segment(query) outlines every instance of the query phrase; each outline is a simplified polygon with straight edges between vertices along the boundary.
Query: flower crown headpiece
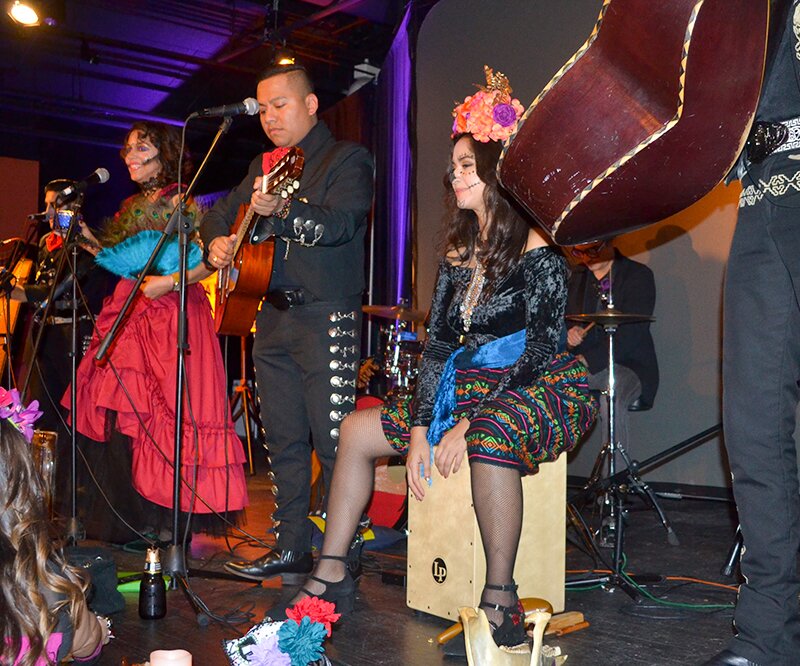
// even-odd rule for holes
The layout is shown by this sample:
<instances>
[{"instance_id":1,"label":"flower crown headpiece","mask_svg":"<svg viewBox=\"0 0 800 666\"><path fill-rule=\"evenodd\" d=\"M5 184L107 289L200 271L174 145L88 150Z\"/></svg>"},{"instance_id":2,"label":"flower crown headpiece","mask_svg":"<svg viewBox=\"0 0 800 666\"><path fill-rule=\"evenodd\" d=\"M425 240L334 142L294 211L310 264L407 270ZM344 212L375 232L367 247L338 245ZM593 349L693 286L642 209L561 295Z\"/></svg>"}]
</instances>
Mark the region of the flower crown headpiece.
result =
<instances>
[{"instance_id":1,"label":"flower crown headpiece","mask_svg":"<svg viewBox=\"0 0 800 666\"><path fill-rule=\"evenodd\" d=\"M35 400L30 403L27 407L22 404L18 389L6 390L0 386L0 418L6 418L26 439L30 443L34 435L33 423L43 414L38 409L39 403Z\"/></svg>"},{"instance_id":2,"label":"flower crown headpiece","mask_svg":"<svg viewBox=\"0 0 800 666\"><path fill-rule=\"evenodd\" d=\"M492 141L501 142L509 138L516 128L518 121L525 111L518 99L511 97L512 89L506 76L500 72L495 72L489 67L485 65L486 86L478 86L479 91L465 98L463 102L457 105L453 111L454 121L452 131L452 136L463 133L470 133L475 140L485 143Z\"/></svg>"},{"instance_id":3,"label":"flower crown headpiece","mask_svg":"<svg viewBox=\"0 0 800 666\"><path fill-rule=\"evenodd\" d=\"M253 627L241 638L222 642L225 652L232 666L330 666L331 662L324 653L323 640L331 636L332 626L341 616L335 609L335 604L316 597L305 597L286 611L287 620L274 622L268 618Z\"/></svg>"}]
</instances>

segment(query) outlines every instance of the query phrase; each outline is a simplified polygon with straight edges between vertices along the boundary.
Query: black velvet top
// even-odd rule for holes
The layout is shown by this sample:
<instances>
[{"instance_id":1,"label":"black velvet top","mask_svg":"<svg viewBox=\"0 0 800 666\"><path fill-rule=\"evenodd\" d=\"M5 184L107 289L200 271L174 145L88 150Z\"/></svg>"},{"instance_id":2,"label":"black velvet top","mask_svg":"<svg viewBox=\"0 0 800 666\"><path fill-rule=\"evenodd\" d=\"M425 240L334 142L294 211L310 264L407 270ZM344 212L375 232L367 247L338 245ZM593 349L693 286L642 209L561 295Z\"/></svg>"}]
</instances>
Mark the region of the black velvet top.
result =
<instances>
[{"instance_id":1,"label":"black velvet top","mask_svg":"<svg viewBox=\"0 0 800 666\"><path fill-rule=\"evenodd\" d=\"M567 272L565 260L558 250L550 247L540 247L526 252L515 267L505 275L489 297L480 301L473 310L470 330L463 345L470 351L486 343L524 329L526 333L525 349L519 359L509 367L500 382L484 399L481 404L494 399L505 390L531 385L546 369L557 351L564 329L564 317L567 294ZM431 421L437 386L447 359L460 345L459 336L464 332L460 308L474 269L455 265L443 259L440 264L431 306L428 334L411 410L413 426L428 426ZM482 406L478 405L465 416L472 419Z\"/></svg>"}]
</instances>

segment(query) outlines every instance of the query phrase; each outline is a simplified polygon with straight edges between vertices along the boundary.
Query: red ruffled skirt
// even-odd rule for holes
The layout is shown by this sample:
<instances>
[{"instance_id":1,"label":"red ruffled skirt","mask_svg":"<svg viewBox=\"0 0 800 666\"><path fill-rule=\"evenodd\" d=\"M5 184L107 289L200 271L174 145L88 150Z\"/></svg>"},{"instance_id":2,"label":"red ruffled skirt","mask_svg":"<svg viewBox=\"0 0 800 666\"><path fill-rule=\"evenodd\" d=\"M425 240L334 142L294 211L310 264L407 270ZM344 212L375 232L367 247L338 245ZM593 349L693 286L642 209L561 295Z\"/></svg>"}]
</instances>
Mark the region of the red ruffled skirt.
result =
<instances>
[{"instance_id":1,"label":"red ruffled skirt","mask_svg":"<svg viewBox=\"0 0 800 666\"><path fill-rule=\"evenodd\" d=\"M172 508L177 348L178 293L170 293L154 300L138 294L104 361L98 362L94 357L100 343L110 328L134 285L133 280L121 279L112 295L107 298L97 319L95 335L77 370L77 430L88 438L101 442L108 441L111 427L130 438L132 447L132 476L134 488L149 501L167 508ZM210 306L202 285L196 284L187 288L188 335L189 351L186 355L185 384L189 398L184 404L183 418L181 511L203 513L241 510L248 504L244 469L245 455L231 419L219 342L214 330ZM61 404L69 410L68 389Z\"/></svg>"}]
</instances>

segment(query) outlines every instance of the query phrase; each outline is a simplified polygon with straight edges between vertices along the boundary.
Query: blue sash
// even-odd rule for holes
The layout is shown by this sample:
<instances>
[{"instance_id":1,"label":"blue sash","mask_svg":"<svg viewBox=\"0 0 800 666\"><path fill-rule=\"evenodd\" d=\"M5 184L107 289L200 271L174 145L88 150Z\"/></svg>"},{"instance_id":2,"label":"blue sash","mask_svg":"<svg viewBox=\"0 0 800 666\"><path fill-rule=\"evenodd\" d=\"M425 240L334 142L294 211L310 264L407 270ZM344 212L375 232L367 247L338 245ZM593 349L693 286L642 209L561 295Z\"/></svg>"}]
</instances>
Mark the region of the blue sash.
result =
<instances>
[{"instance_id":1,"label":"blue sash","mask_svg":"<svg viewBox=\"0 0 800 666\"><path fill-rule=\"evenodd\" d=\"M517 360L524 350L526 330L524 329L485 344L471 352L467 352L464 347L459 347L448 357L437 389L433 411L433 417L427 432L427 438L431 446L437 446L443 434L456 425L453 413L456 407L456 394L455 385L456 369L481 368L501 368L509 366Z\"/></svg>"}]
</instances>

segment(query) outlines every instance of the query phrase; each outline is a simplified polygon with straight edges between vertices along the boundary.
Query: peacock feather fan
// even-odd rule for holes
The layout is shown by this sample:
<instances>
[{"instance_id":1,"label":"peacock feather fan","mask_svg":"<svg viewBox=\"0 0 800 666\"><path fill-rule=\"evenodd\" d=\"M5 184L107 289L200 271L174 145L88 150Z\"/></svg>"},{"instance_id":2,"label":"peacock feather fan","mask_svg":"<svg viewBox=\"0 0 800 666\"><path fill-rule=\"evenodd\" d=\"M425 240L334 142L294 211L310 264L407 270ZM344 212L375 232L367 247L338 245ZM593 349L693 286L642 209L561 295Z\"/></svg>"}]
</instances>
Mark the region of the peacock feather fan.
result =
<instances>
[{"instance_id":1,"label":"peacock feather fan","mask_svg":"<svg viewBox=\"0 0 800 666\"><path fill-rule=\"evenodd\" d=\"M111 247L105 248L99 252L95 259L96 263L111 273L126 278L136 278L144 267L157 244L162 234L154 230L144 230ZM151 268L155 274L166 275L179 271L179 250L177 237L173 237L164 243ZM196 243L190 242L188 246L187 268L191 269L199 265L202 258L202 252Z\"/></svg>"}]
</instances>

